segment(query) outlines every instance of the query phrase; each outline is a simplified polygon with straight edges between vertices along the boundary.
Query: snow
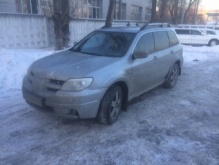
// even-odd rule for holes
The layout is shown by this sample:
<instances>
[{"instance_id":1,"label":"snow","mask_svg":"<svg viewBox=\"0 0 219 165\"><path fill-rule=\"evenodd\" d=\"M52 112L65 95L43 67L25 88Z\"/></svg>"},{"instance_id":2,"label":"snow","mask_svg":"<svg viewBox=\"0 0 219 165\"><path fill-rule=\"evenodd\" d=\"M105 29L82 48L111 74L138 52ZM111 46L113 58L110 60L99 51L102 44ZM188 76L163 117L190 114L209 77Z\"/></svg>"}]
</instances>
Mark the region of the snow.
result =
<instances>
[{"instance_id":1,"label":"snow","mask_svg":"<svg viewBox=\"0 0 219 165\"><path fill-rule=\"evenodd\" d=\"M189 46L184 46L184 61L186 65L189 64L194 64L193 61L204 61L212 59L219 54L219 46L211 47L204 46L200 47L199 45L199 47Z\"/></svg>"},{"instance_id":2,"label":"snow","mask_svg":"<svg viewBox=\"0 0 219 165\"><path fill-rule=\"evenodd\" d=\"M43 49L24 49L26 50L18 49L15 50L11 49L0 49L0 64L1 68L0 83L0 88L1 90L14 89L20 89L21 87L22 80L25 75L27 71L28 66L34 61L38 59L53 53L54 52L53 50Z\"/></svg>"},{"instance_id":3,"label":"snow","mask_svg":"<svg viewBox=\"0 0 219 165\"><path fill-rule=\"evenodd\" d=\"M1 68L0 83L0 89L6 91L4 90L17 89L21 89L22 80L26 73L27 69L31 63L38 59L54 53L54 50L50 49L15 49L17 50L11 49L0 49L0 64ZM219 54L219 46L211 47L205 47L207 46L200 47L184 46L184 59L185 65L190 64L195 64L194 61L203 61L208 60L212 58L216 55Z\"/></svg>"},{"instance_id":4,"label":"snow","mask_svg":"<svg viewBox=\"0 0 219 165\"><path fill-rule=\"evenodd\" d=\"M219 46L211 47L201 47L183 46L184 50L184 65L176 87L170 90L159 87L131 101L127 112L122 112L117 122L111 126L107 126L99 124L94 120L82 120L76 121L50 116L35 110L25 103L22 97L21 88L22 80L26 72L29 65L34 61L55 52L51 49L31 49L27 50L11 49L0 49L0 90L1 94L0 99L0 144L1 148L0 157L0 164L72 164L76 165L97 164L134 164L138 165L143 164L159 165L170 164L182 165L187 164L210 164L215 165L219 163L219 159L218 155L219 151L219 103Z\"/></svg>"}]
</instances>

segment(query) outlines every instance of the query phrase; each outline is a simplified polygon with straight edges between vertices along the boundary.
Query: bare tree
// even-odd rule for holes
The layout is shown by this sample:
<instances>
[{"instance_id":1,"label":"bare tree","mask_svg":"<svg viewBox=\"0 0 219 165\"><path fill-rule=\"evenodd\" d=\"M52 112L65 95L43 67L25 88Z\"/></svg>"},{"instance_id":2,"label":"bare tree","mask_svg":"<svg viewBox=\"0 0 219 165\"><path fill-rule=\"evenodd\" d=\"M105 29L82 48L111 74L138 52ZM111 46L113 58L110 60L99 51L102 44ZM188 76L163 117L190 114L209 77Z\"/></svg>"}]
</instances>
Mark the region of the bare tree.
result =
<instances>
[{"instance_id":1,"label":"bare tree","mask_svg":"<svg viewBox=\"0 0 219 165\"><path fill-rule=\"evenodd\" d=\"M151 22L155 22L156 16L156 10L157 4L157 0L152 0L152 4L151 17Z\"/></svg>"},{"instance_id":2,"label":"bare tree","mask_svg":"<svg viewBox=\"0 0 219 165\"><path fill-rule=\"evenodd\" d=\"M167 6L170 16L171 21L174 25L175 24L179 23L179 11L178 13L179 9L179 0L170 0Z\"/></svg>"},{"instance_id":3,"label":"bare tree","mask_svg":"<svg viewBox=\"0 0 219 165\"><path fill-rule=\"evenodd\" d=\"M60 50L68 46L69 42L69 33L70 35L69 26L70 19L69 12L69 0L53 0L53 4L54 12L52 17L53 19L54 24L55 42L55 48L56 50Z\"/></svg>"},{"instance_id":4,"label":"bare tree","mask_svg":"<svg viewBox=\"0 0 219 165\"><path fill-rule=\"evenodd\" d=\"M166 12L168 0L163 0L161 1L160 14L159 19L162 23L164 20L164 19Z\"/></svg>"},{"instance_id":5,"label":"bare tree","mask_svg":"<svg viewBox=\"0 0 219 165\"><path fill-rule=\"evenodd\" d=\"M109 27L112 26L113 19L114 15L114 12L116 4L116 0L110 0L110 1L108 9L107 17L105 23L105 27Z\"/></svg>"},{"instance_id":6,"label":"bare tree","mask_svg":"<svg viewBox=\"0 0 219 165\"><path fill-rule=\"evenodd\" d=\"M193 3L194 5L197 0L189 0L188 6L186 10L185 11L184 17L182 21L183 24L184 22L184 20L187 19L187 15L193 5ZM187 20L187 22L188 22L188 21Z\"/></svg>"}]
</instances>

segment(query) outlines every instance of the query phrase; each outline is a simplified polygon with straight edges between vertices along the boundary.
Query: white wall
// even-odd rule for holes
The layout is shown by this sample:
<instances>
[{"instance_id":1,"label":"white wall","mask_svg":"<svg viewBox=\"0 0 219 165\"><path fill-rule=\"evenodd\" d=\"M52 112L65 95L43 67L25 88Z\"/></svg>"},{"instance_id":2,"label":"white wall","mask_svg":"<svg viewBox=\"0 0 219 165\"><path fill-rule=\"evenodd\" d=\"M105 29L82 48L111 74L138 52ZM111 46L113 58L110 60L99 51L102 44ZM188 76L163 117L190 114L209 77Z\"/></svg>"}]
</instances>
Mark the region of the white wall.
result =
<instances>
[{"instance_id":1,"label":"white wall","mask_svg":"<svg viewBox=\"0 0 219 165\"><path fill-rule=\"evenodd\" d=\"M1 14L0 17L0 47L7 48L39 48L48 47L49 45L48 36L47 31L48 33L47 26L47 20L45 17L39 16L31 16L25 15L27 16L21 15L13 15Z\"/></svg>"},{"instance_id":2,"label":"white wall","mask_svg":"<svg viewBox=\"0 0 219 165\"><path fill-rule=\"evenodd\" d=\"M105 21L83 20L72 20L70 23L70 44L74 44L72 43L77 42L91 32L104 26L105 22Z\"/></svg>"}]
</instances>

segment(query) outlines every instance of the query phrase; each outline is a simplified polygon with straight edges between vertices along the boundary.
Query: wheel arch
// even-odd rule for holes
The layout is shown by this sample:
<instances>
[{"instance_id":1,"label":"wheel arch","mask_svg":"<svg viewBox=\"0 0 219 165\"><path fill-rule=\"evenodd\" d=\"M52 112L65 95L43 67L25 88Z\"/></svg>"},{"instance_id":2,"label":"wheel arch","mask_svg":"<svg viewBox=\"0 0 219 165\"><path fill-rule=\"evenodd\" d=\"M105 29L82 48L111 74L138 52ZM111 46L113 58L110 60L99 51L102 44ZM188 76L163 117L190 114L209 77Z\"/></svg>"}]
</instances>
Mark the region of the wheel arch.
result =
<instances>
[{"instance_id":1,"label":"wheel arch","mask_svg":"<svg viewBox=\"0 0 219 165\"><path fill-rule=\"evenodd\" d=\"M175 64L177 64L179 67L179 75L181 75L181 64L180 60L176 61Z\"/></svg>"},{"instance_id":2,"label":"wheel arch","mask_svg":"<svg viewBox=\"0 0 219 165\"><path fill-rule=\"evenodd\" d=\"M219 44L219 39L215 38L213 38L209 40L208 45L210 46L211 41L215 41L213 40L217 41L217 44Z\"/></svg>"},{"instance_id":3,"label":"wheel arch","mask_svg":"<svg viewBox=\"0 0 219 165\"><path fill-rule=\"evenodd\" d=\"M101 102L103 98L109 89L114 86L117 85L121 87L123 92L123 97L122 110L125 110L123 111L127 110L128 105L128 101L129 89L127 82L123 80L117 80L119 81L115 81L109 84L108 85L106 89L103 94L100 102Z\"/></svg>"}]
</instances>

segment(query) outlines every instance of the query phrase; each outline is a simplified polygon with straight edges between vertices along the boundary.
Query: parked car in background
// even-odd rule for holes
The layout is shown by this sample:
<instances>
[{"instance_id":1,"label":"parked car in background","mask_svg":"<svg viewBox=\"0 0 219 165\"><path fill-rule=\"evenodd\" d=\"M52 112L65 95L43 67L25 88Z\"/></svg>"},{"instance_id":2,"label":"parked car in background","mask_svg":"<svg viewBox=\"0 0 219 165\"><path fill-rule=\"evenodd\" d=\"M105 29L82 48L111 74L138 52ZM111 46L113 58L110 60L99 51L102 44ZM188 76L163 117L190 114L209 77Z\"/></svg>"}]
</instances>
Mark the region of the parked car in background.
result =
<instances>
[{"instance_id":1,"label":"parked car in background","mask_svg":"<svg viewBox=\"0 0 219 165\"><path fill-rule=\"evenodd\" d=\"M217 35L209 35L212 34L212 31L209 30L205 32L204 31L200 29L188 28L175 28L175 30L181 43L183 44L196 45L203 45L214 46L219 44L219 36Z\"/></svg>"},{"instance_id":2,"label":"parked car in background","mask_svg":"<svg viewBox=\"0 0 219 165\"><path fill-rule=\"evenodd\" d=\"M219 32L215 30L209 29L201 29L201 31L202 31L206 34L208 35L219 36Z\"/></svg>"},{"instance_id":3,"label":"parked car in background","mask_svg":"<svg viewBox=\"0 0 219 165\"><path fill-rule=\"evenodd\" d=\"M178 40L174 29L168 28L153 28L148 25L141 27L116 27L102 28L91 33L79 42L72 48L68 50L54 54L36 61L30 66L24 79L22 89L24 99L32 106L57 115L73 118L97 118L101 123L108 124L114 123L117 119L120 111L126 109L128 101L146 92L159 85L164 84L165 87L170 88L174 87L180 74L183 63L182 53L183 53L182 47Z\"/></svg>"}]
</instances>

